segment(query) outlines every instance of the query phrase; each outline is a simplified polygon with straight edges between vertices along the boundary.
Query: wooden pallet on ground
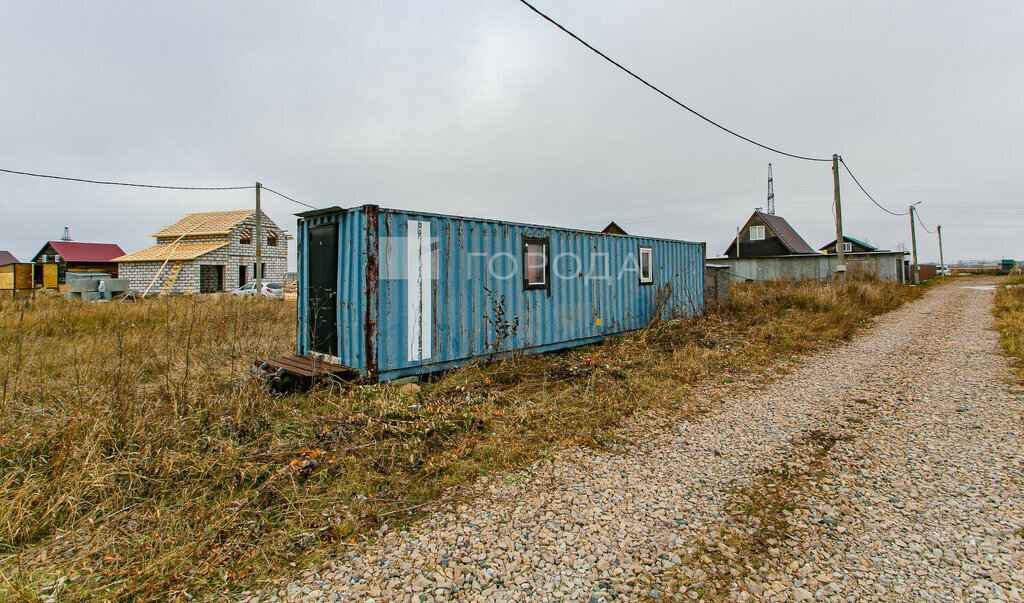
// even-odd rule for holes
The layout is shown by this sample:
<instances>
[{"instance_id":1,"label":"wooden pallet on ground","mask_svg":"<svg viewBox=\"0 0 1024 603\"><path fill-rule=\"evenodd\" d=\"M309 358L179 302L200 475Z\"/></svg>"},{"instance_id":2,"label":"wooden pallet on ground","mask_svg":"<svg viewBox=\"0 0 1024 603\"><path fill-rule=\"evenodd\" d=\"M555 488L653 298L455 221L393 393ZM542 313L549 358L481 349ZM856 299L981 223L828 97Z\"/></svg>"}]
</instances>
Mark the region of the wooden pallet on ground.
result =
<instances>
[{"instance_id":1,"label":"wooden pallet on ground","mask_svg":"<svg viewBox=\"0 0 1024 603\"><path fill-rule=\"evenodd\" d=\"M294 355L268 359L257 359L254 365L264 370L286 376L296 377L304 379L311 379L315 377L334 376L341 378L348 378L354 376L356 372L352 368L342 365L326 362L322 360L306 356Z\"/></svg>"}]
</instances>

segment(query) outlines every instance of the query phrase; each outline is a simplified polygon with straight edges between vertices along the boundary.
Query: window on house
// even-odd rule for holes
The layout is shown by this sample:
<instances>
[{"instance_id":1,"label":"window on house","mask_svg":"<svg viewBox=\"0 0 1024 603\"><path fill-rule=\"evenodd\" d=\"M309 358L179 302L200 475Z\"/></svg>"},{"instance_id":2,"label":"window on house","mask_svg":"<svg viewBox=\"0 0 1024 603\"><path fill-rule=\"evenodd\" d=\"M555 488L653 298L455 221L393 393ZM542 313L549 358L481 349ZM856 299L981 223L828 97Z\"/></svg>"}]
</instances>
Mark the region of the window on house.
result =
<instances>
[{"instance_id":1,"label":"window on house","mask_svg":"<svg viewBox=\"0 0 1024 603\"><path fill-rule=\"evenodd\" d=\"M243 229L239 235L239 244L251 244L252 238L251 231L248 229Z\"/></svg>"},{"instance_id":2,"label":"window on house","mask_svg":"<svg viewBox=\"0 0 1024 603\"><path fill-rule=\"evenodd\" d=\"M750 227L749 232L749 239L753 241L761 240L765 240L765 229L764 225L755 225Z\"/></svg>"},{"instance_id":3,"label":"window on house","mask_svg":"<svg viewBox=\"0 0 1024 603\"><path fill-rule=\"evenodd\" d=\"M653 283L653 251L651 247L641 246L639 249L639 282L642 284L648 284Z\"/></svg>"},{"instance_id":4,"label":"window on house","mask_svg":"<svg viewBox=\"0 0 1024 603\"><path fill-rule=\"evenodd\" d=\"M524 289L548 289L548 239L526 238L524 242L524 256L523 260L524 270Z\"/></svg>"},{"instance_id":5,"label":"window on house","mask_svg":"<svg viewBox=\"0 0 1024 603\"><path fill-rule=\"evenodd\" d=\"M852 243L848 242L844 242L843 245L843 251L849 253L847 252L852 252Z\"/></svg>"},{"instance_id":6,"label":"window on house","mask_svg":"<svg viewBox=\"0 0 1024 603\"><path fill-rule=\"evenodd\" d=\"M267 246L273 247L278 245L278 237L276 233L270 232L267 237Z\"/></svg>"}]
</instances>

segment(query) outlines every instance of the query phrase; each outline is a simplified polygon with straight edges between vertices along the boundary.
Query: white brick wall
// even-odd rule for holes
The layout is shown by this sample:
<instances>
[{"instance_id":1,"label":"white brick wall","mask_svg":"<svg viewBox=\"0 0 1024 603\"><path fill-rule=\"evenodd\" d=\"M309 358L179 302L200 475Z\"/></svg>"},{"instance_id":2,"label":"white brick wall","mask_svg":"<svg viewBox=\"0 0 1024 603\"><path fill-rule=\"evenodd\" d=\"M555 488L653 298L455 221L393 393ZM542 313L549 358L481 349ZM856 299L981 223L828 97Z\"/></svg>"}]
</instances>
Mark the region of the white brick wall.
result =
<instances>
[{"instance_id":1,"label":"white brick wall","mask_svg":"<svg viewBox=\"0 0 1024 603\"><path fill-rule=\"evenodd\" d=\"M234 227L229 236L186 236L180 243L207 243L229 241L229 245L213 251L190 261L184 262L171 290L171 293L200 292L200 265L223 265L223 286L225 291L231 291L239 286L239 266L246 265L246 282L255 281L254 265L256 261L255 238L251 244L244 245L239 242L241 230L248 228L255 237L255 214ZM284 232L263 213L261 226L265 238L269 232L277 233L278 246L268 247L265 239L262 248L262 262L266 264L264 275L265 282L282 283L287 269L288 245ZM120 278L127 278L131 288L143 293L159 270L159 276L150 291L151 295L160 291L175 262L169 262L160 271L163 261L150 262L127 262L119 264ZM161 237L157 239L157 244L171 244L177 237Z\"/></svg>"},{"instance_id":2,"label":"white brick wall","mask_svg":"<svg viewBox=\"0 0 1024 603\"><path fill-rule=\"evenodd\" d=\"M207 243L224 242L230 238L225 235L203 235L199 236L187 235L181 239L179 244L196 243ZM177 236L173 237L157 237L157 244L160 245L170 244L178 240Z\"/></svg>"},{"instance_id":3,"label":"white brick wall","mask_svg":"<svg viewBox=\"0 0 1024 603\"><path fill-rule=\"evenodd\" d=\"M232 268L226 268L225 281L226 288L229 284L234 288L240 286L238 282L238 265L247 265L246 282L255 281L255 233L256 217L254 213L234 227L230 236L230 244L225 248L230 258ZM261 225L263 231L262 262L266 264L264 278L265 282L282 283L287 270L288 244L285 233L263 213ZM249 230L253 238L251 244L240 244L240 234L245 229ZM267 246L267 236L272 232L277 235L278 245L273 247Z\"/></svg>"}]
</instances>

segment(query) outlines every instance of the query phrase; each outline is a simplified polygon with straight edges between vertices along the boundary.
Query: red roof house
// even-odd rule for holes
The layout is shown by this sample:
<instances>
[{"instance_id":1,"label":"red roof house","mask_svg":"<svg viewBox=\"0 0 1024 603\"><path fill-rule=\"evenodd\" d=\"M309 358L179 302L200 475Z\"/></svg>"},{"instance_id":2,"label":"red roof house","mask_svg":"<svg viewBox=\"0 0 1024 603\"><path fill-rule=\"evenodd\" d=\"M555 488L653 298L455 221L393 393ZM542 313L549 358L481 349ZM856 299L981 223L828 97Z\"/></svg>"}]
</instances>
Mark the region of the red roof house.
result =
<instances>
[{"instance_id":1,"label":"red roof house","mask_svg":"<svg viewBox=\"0 0 1024 603\"><path fill-rule=\"evenodd\" d=\"M33 258L33 263L54 263L58 265L58 283L65 284L67 272L83 272L107 274L116 277L118 273L118 263L110 261L125 254L117 244L97 243L88 243L68 241L48 241L40 251Z\"/></svg>"}]
</instances>

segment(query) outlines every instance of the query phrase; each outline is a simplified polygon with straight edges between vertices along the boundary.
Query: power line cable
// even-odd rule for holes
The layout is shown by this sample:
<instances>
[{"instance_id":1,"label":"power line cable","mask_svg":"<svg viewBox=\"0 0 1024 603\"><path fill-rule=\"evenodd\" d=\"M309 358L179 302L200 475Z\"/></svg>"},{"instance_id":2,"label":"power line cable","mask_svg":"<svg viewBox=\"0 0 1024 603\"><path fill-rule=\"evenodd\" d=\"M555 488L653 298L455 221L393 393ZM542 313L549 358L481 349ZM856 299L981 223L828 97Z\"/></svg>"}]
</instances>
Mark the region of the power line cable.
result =
<instances>
[{"instance_id":1,"label":"power line cable","mask_svg":"<svg viewBox=\"0 0 1024 603\"><path fill-rule=\"evenodd\" d=\"M168 186L162 185L131 183L112 181L105 181L59 176L12 170L0 168L0 172L11 174L66 181L78 182L94 184L144 188L178 190L189 190L212 191L254 189L256 185L243 186L221 187Z\"/></svg>"},{"instance_id":2,"label":"power line cable","mask_svg":"<svg viewBox=\"0 0 1024 603\"><path fill-rule=\"evenodd\" d=\"M831 158L819 158L799 155L785 152L761 143L740 134L714 121L693 109L662 90L594 47L538 9L525 0L518 0L523 4L544 19L576 40L584 46L667 99L708 123L736 137L762 148L775 153L797 159L821 162L833 161Z\"/></svg>"},{"instance_id":3,"label":"power line cable","mask_svg":"<svg viewBox=\"0 0 1024 603\"><path fill-rule=\"evenodd\" d=\"M937 232L928 228L920 217L920 213L919 210L914 212L915 217L923 229L930 234L934 234Z\"/></svg>"},{"instance_id":4,"label":"power line cable","mask_svg":"<svg viewBox=\"0 0 1024 603\"><path fill-rule=\"evenodd\" d=\"M902 212L900 213L891 211L877 202L871 194L867 192L842 158L841 156L839 160L848 173L863 193L877 206L884 211L895 216L902 216L907 215L909 211Z\"/></svg>"},{"instance_id":5,"label":"power line cable","mask_svg":"<svg viewBox=\"0 0 1024 603\"><path fill-rule=\"evenodd\" d=\"M0 168L0 172L33 177L66 181L105 185L171 190L219 191L234 190L245 190L256 189L255 185L223 187L210 187L176 186L120 182L116 181L107 181L42 174ZM316 210L315 206L299 201L275 190L262 186L263 189L295 203Z\"/></svg>"},{"instance_id":6,"label":"power line cable","mask_svg":"<svg viewBox=\"0 0 1024 603\"><path fill-rule=\"evenodd\" d=\"M315 206L299 201L270 188L262 185L261 186L262 189L277 195L294 203L313 209L317 209Z\"/></svg>"}]
</instances>

